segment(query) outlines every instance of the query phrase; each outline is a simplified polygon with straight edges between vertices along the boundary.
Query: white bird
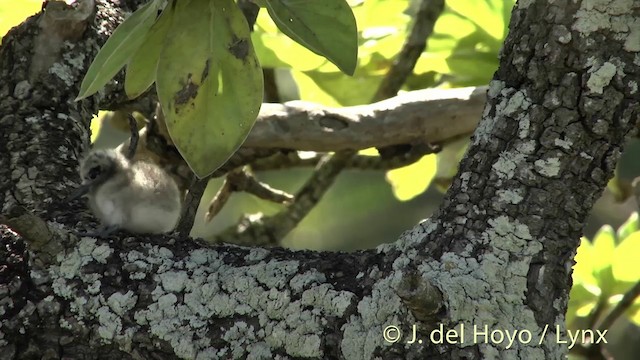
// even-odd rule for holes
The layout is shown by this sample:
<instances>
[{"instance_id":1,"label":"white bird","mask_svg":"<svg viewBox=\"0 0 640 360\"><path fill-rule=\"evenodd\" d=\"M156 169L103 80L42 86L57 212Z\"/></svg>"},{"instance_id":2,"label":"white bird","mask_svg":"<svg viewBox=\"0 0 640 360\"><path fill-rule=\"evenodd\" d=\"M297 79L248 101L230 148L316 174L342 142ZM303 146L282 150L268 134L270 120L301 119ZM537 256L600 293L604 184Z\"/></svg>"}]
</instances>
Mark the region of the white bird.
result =
<instances>
[{"instance_id":1,"label":"white bird","mask_svg":"<svg viewBox=\"0 0 640 360\"><path fill-rule=\"evenodd\" d=\"M114 149L92 151L80 162L80 173L83 183L76 197L88 191L89 207L102 224L102 229L95 233L86 233L81 235L96 236L106 236L118 229L123 229L137 233L161 233L168 232L174 229L180 217L181 211L181 200L179 190L174 180L168 174L155 164L142 161L133 162Z\"/></svg>"}]
</instances>

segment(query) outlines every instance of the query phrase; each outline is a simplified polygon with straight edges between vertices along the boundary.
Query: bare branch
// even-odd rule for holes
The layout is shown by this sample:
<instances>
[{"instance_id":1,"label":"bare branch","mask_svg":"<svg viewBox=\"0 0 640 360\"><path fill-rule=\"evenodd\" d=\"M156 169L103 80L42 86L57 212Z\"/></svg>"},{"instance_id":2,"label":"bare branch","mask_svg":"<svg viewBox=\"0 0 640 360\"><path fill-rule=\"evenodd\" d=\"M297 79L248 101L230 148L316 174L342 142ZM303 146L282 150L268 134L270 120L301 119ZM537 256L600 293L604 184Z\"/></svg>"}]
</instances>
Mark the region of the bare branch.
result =
<instances>
[{"instance_id":1,"label":"bare branch","mask_svg":"<svg viewBox=\"0 0 640 360\"><path fill-rule=\"evenodd\" d=\"M389 170L409 165L419 160L425 155L431 154L440 151L440 147L435 145L425 144L414 145L408 152L391 158L383 158L379 156L356 155L352 157L345 167L349 169L368 170ZM307 158L301 158L298 152L291 151L289 152L280 152L270 157L261 159L251 164L251 168L256 171L260 171L277 170L298 167L305 167L316 166L321 159L323 155L319 154L315 156Z\"/></svg>"},{"instance_id":2,"label":"bare branch","mask_svg":"<svg viewBox=\"0 0 640 360\"><path fill-rule=\"evenodd\" d=\"M261 182L245 167L236 169L230 172L216 195L211 201L207 212L204 219L208 222L211 221L215 215L219 212L230 197L231 193L243 191L254 195L262 199L282 204L289 203L293 200L293 196L283 191L270 187L268 184Z\"/></svg>"},{"instance_id":3,"label":"bare branch","mask_svg":"<svg viewBox=\"0 0 640 360\"><path fill-rule=\"evenodd\" d=\"M318 165L317 169L296 195L294 201L283 211L271 217L249 216L243 219L238 226L228 229L222 234L214 239L215 242L223 242L241 245L264 246L270 246L277 245L309 212L318 202L334 182L340 172L344 169L350 158L354 155L354 151L343 151L338 153L326 155Z\"/></svg>"},{"instance_id":4,"label":"bare branch","mask_svg":"<svg viewBox=\"0 0 640 360\"><path fill-rule=\"evenodd\" d=\"M640 296L640 281L639 281L625 293L622 298L600 324L597 329L601 331L609 329L613 324L634 302L637 297Z\"/></svg>"},{"instance_id":5,"label":"bare branch","mask_svg":"<svg viewBox=\"0 0 640 360\"><path fill-rule=\"evenodd\" d=\"M368 105L339 108L330 108L311 103L296 101L283 104L263 104L257 122L242 147L269 148L279 148L314 151L337 151L347 149L359 149L426 142L437 143L470 133L474 130L479 120L486 98L486 87L470 87L454 89L428 89L409 92L390 99Z\"/></svg>"},{"instance_id":6,"label":"bare branch","mask_svg":"<svg viewBox=\"0 0 640 360\"><path fill-rule=\"evenodd\" d=\"M444 9L444 0L422 0L417 11L411 32L392 66L386 75L373 98L374 102L395 96L413 70L418 60L422 53L426 48L426 43L433 30L435 23Z\"/></svg>"}]
</instances>

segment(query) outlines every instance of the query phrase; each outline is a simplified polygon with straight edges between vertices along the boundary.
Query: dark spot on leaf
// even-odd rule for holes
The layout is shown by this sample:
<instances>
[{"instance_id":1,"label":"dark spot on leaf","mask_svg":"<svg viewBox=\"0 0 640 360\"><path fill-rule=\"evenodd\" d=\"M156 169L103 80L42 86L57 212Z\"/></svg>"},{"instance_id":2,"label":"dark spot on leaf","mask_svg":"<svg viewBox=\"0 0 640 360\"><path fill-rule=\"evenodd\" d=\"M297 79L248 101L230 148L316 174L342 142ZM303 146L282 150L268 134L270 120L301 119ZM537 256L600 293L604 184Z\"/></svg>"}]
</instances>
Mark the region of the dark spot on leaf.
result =
<instances>
[{"instance_id":1,"label":"dark spot on leaf","mask_svg":"<svg viewBox=\"0 0 640 360\"><path fill-rule=\"evenodd\" d=\"M210 59L207 59L205 65L204 69L202 73L201 79L201 83L205 83L204 82L208 75L210 66Z\"/></svg>"},{"instance_id":2,"label":"dark spot on leaf","mask_svg":"<svg viewBox=\"0 0 640 360\"><path fill-rule=\"evenodd\" d=\"M248 54L249 50L249 43L247 39L239 39L234 36L229 46L229 50L232 55L238 59L244 60Z\"/></svg>"},{"instance_id":3,"label":"dark spot on leaf","mask_svg":"<svg viewBox=\"0 0 640 360\"><path fill-rule=\"evenodd\" d=\"M198 92L199 86L193 83L191 79L192 75L188 74L187 82L183 85L182 89L177 92L174 97L174 101L176 105L180 105L186 103L191 99L196 97Z\"/></svg>"}]
</instances>

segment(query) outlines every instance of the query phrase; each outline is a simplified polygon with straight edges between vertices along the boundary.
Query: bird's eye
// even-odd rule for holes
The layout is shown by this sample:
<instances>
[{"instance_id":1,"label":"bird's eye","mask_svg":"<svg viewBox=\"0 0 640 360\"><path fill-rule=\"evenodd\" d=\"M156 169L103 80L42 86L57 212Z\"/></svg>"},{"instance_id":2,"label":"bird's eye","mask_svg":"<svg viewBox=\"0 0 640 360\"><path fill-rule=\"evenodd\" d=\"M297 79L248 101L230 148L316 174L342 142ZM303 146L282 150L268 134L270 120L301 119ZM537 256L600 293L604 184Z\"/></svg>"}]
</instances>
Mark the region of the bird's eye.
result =
<instances>
[{"instance_id":1,"label":"bird's eye","mask_svg":"<svg viewBox=\"0 0 640 360\"><path fill-rule=\"evenodd\" d=\"M98 166L97 166L90 169L87 174L87 178L91 180L95 180L100 174L101 172L101 168Z\"/></svg>"}]
</instances>

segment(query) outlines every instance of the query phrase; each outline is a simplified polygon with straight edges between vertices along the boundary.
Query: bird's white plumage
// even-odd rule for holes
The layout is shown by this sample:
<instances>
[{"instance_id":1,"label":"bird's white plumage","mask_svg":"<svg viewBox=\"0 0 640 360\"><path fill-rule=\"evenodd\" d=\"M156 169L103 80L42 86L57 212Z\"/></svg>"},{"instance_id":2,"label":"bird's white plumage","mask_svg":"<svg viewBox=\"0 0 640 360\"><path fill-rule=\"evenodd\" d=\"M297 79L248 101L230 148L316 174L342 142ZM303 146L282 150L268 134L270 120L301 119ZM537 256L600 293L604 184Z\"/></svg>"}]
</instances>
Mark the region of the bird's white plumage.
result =
<instances>
[{"instance_id":1,"label":"bird's white plumage","mask_svg":"<svg viewBox=\"0 0 640 360\"><path fill-rule=\"evenodd\" d=\"M115 150L100 150L91 153L84 159L81 165L81 176L90 184L89 203L91 209L104 225L117 227L138 233L161 233L173 230L177 224L181 213L181 203L179 190L172 178L156 165L144 162L131 162Z\"/></svg>"}]
</instances>

